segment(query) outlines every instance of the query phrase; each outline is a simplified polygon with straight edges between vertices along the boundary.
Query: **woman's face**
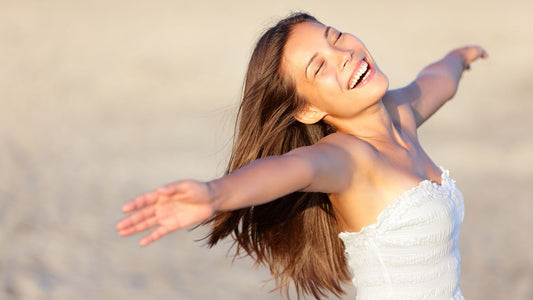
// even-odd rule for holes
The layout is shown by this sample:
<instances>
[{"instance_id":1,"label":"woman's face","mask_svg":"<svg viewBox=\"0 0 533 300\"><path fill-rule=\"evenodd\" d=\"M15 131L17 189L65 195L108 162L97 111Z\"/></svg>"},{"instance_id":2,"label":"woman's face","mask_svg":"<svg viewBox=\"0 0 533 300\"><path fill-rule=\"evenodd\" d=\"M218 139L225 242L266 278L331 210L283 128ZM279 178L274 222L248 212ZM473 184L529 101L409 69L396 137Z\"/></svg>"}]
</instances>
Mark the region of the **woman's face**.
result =
<instances>
[{"instance_id":1,"label":"woman's face","mask_svg":"<svg viewBox=\"0 0 533 300\"><path fill-rule=\"evenodd\" d=\"M379 101L388 89L388 79L379 69L364 44L356 37L350 34L340 32L336 29L312 22L306 22L295 25L285 46L282 67L282 71L295 81L297 92L307 100L308 109L316 110L322 113L321 118L334 123L334 119L350 118Z\"/></svg>"}]
</instances>

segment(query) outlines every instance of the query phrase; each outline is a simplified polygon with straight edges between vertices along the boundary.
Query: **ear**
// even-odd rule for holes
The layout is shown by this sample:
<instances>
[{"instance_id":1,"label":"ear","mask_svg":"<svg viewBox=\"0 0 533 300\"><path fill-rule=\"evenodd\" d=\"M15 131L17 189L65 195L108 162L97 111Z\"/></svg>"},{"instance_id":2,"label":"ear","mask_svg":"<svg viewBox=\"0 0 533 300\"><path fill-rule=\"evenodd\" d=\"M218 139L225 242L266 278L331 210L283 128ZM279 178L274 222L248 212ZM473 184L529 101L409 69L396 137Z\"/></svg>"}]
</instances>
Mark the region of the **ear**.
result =
<instances>
[{"instance_id":1,"label":"ear","mask_svg":"<svg viewBox=\"0 0 533 300\"><path fill-rule=\"evenodd\" d=\"M306 105L306 107L302 110L296 113L294 117L298 121L304 124L313 124L318 122L324 118L327 114L319 109L311 105Z\"/></svg>"}]
</instances>

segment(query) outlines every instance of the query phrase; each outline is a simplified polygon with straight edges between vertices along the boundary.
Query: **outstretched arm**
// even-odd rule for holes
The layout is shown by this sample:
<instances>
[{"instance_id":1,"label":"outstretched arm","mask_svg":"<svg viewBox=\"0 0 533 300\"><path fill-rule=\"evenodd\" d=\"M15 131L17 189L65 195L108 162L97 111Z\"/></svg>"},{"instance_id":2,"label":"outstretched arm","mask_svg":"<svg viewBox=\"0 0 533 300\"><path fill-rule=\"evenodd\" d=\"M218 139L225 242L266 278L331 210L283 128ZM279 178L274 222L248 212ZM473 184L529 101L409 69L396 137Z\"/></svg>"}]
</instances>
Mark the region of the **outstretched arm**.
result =
<instances>
[{"instance_id":1,"label":"outstretched arm","mask_svg":"<svg viewBox=\"0 0 533 300\"><path fill-rule=\"evenodd\" d=\"M478 46L467 46L453 50L440 60L427 66L419 73L414 81L404 88L390 91L385 97L385 101L389 102L388 105L400 105L404 103L409 104L414 114L416 121L416 126L419 126L441 107L444 103L452 98L456 92L463 72L469 69L471 63L480 58L484 58L488 57L486 51L482 48Z\"/></svg>"},{"instance_id":2,"label":"outstretched arm","mask_svg":"<svg viewBox=\"0 0 533 300\"><path fill-rule=\"evenodd\" d=\"M348 186L352 172L351 168L350 157L343 149L337 146L325 143L319 143L312 146L299 148L281 156L275 156L257 160L231 174L209 182L187 180L174 183L136 198L123 206L123 212L132 213L117 224L117 229L123 237L155 227L157 228L139 242L143 246L153 242L172 231L184 228L205 220L211 216L217 211L228 211L250 206L259 205L296 191L318 191L328 193L340 192Z\"/></svg>"}]
</instances>

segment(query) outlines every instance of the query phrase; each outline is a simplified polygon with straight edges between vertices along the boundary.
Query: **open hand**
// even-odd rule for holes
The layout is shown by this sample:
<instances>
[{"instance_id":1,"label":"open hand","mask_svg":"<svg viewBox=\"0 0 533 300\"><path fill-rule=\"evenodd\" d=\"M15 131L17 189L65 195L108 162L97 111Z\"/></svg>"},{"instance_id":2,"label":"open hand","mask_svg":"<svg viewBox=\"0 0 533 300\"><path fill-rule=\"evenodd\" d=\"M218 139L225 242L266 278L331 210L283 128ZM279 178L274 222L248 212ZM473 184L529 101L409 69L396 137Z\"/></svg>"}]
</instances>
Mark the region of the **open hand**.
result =
<instances>
[{"instance_id":1,"label":"open hand","mask_svg":"<svg viewBox=\"0 0 533 300\"><path fill-rule=\"evenodd\" d=\"M208 183L190 180L173 183L154 191L142 195L123 205L122 209L124 213L129 213L131 214L117 223L116 227L121 236L128 236L154 227L156 228L139 242L141 246L147 245L159 239L172 231L188 227L205 220L214 214L215 210L213 204L213 194Z\"/></svg>"}]
</instances>

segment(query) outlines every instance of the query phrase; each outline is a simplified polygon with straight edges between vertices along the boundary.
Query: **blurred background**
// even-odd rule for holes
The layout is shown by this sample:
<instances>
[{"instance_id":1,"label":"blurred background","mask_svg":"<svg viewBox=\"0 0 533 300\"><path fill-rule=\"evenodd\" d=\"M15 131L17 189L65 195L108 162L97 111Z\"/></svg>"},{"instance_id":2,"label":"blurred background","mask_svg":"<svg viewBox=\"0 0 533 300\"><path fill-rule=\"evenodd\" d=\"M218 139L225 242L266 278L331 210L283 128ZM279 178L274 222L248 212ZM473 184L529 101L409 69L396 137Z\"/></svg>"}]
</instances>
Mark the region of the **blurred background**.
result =
<instances>
[{"instance_id":1,"label":"blurred background","mask_svg":"<svg viewBox=\"0 0 533 300\"><path fill-rule=\"evenodd\" d=\"M248 258L233 263L227 256L229 243L208 250L199 240L206 232L201 230L177 232L146 248L137 246L140 236L120 238L113 227L122 216L120 205L141 193L177 179L192 178L205 180L222 175L231 143L233 124L247 62L253 45L263 30L291 11L308 11L323 22L361 37L384 72L388 75L393 89L408 84L422 67L446 54L450 49L467 44L480 44L488 50L491 59L477 62L465 73L457 96L421 128L421 141L434 161L450 170L466 199L466 216L461 233L462 271L460 285L467 299L533 299L532 211L533 185L533 87L533 36L532 1L290 1L283 0L259 1L129 1L1 0L0 5L0 299L282 299L278 293L268 293L274 286L264 268L254 268ZM349 285L347 299L354 299L355 291Z\"/></svg>"}]
</instances>

